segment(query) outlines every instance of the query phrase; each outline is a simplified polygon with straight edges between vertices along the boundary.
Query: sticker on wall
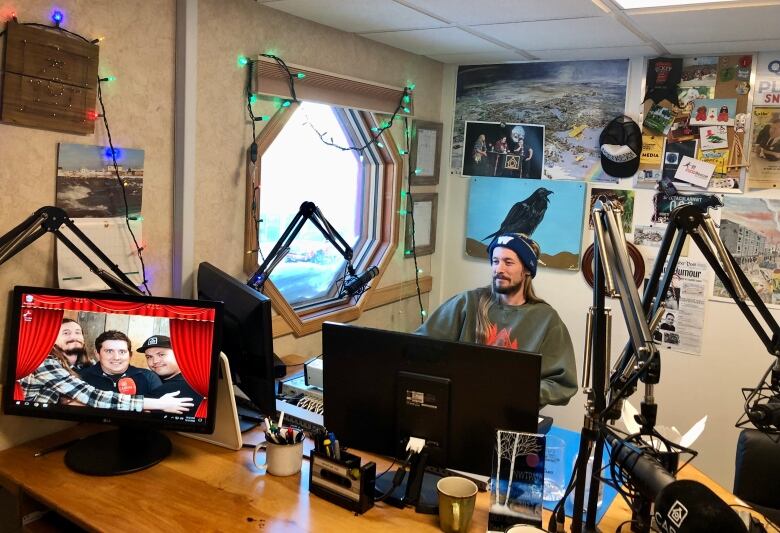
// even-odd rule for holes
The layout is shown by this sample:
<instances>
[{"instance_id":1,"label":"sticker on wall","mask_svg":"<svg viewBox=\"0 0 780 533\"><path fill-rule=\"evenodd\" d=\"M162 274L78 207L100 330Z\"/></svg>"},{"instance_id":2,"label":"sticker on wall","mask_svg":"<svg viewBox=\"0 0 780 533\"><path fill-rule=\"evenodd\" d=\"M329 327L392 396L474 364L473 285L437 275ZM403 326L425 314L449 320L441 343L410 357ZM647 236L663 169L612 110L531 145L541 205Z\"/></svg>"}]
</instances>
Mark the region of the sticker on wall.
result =
<instances>
[{"instance_id":1,"label":"sticker on wall","mask_svg":"<svg viewBox=\"0 0 780 533\"><path fill-rule=\"evenodd\" d=\"M470 184L466 225L465 246L467 255L487 259L487 247L495 235L504 232L515 232L527 234L539 244L541 249L540 264L545 267L569 270L578 270L580 257L585 204L586 184L581 182L547 181L485 177L473 177Z\"/></svg>"}]
</instances>

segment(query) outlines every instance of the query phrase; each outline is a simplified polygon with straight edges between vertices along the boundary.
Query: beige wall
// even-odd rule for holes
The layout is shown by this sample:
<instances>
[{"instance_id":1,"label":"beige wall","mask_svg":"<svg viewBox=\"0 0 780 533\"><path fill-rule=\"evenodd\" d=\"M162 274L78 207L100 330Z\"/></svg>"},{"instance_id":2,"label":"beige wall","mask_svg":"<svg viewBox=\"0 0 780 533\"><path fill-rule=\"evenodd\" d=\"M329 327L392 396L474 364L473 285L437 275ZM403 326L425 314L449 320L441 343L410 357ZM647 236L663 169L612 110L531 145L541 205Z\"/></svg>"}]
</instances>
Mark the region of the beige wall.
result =
<instances>
[{"instance_id":1,"label":"beige wall","mask_svg":"<svg viewBox=\"0 0 780 533\"><path fill-rule=\"evenodd\" d=\"M117 80L104 87L104 101L115 146L145 149L145 174L143 198L143 239L147 244L144 256L153 295L171 294L171 259L173 176L173 120L175 0L61 0L56 4L66 15L63 27L89 38L106 37L100 46L100 76L115 75ZM0 234L6 232L40 207L55 204L57 143L108 145L103 124L98 122L94 136L71 135L0 124ZM0 267L0 290L5 295L16 284L55 286L54 236L46 235L36 243ZM62 426L53 422L0 416L0 449ZM48 23L53 4L43 0L0 1L0 16L15 10L20 22ZM0 308L3 348L0 364L4 361L7 306L4 301ZM0 39L1 51L5 39Z\"/></svg>"},{"instance_id":2,"label":"beige wall","mask_svg":"<svg viewBox=\"0 0 780 533\"><path fill-rule=\"evenodd\" d=\"M271 48L289 62L397 86L410 80L416 83L415 105L418 118L440 121L442 64L266 8L251 0L198 1L198 64L195 227L184 230L194 232L194 265L207 260L243 280L244 155L251 136L243 99L246 70L237 67L237 55L254 56ZM175 20L175 0L63 0L57 5L67 14L63 27L88 37L106 37L100 47L100 75L115 75L118 79L103 90L114 145L146 150L143 207L143 240L148 244L144 255L153 294L171 295L172 247ZM0 233L6 232L37 208L54 203L57 143L108 144L104 129L99 123L93 136L68 135L0 124ZM54 286L54 238L46 236L0 268L0 290L8 291L16 284ZM407 331L420 322L416 298L399 301L363 314L361 324ZM61 428L63 423L15 417L1 417L0 422L0 449ZM38 0L0 1L0 16L15 10L21 22L47 23L52 4ZM321 353L320 335L316 334L298 340L291 335L275 340L276 353L310 355ZM414 278L413 261L403 259L402 242L381 282L383 286ZM420 258L420 268L430 275L430 257ZM3 339L7 306L0 306Z\"/></svg>"},{"instance_id":3,"label":"beige wall","mask_svg":"<svg viewBox=\"0 0 780 533\"><path fill-rule=\"evenodd\" d=\"M197 179L196 198L195 262L208 261L240 279L249 277L242 273L245 175L245 150L251 142L251 126L248 122L244 94L247 71L236 64L239 54L252 58L271 49L287 62L400 87L410 80L415 82L415 112L418 118L439 121L443 65L437 62L261 6L252 0L200 0L198 13L199 25L196 164ZM409 302L390 305L371 313L381 315L385 324L393 324L395 329L409 329L418 323L419 310L407 309ZM300 339L290 336L275 340L275 351L281 355L293 353L307 356L321 353L321 343L317 334ZM402 242L382 280L382 286L414 278L413 261L403 259ZM421 258L421 269L430 270L430 258ZM271 114L270 107L262 113Z\"/></svg>"}]
</instances>

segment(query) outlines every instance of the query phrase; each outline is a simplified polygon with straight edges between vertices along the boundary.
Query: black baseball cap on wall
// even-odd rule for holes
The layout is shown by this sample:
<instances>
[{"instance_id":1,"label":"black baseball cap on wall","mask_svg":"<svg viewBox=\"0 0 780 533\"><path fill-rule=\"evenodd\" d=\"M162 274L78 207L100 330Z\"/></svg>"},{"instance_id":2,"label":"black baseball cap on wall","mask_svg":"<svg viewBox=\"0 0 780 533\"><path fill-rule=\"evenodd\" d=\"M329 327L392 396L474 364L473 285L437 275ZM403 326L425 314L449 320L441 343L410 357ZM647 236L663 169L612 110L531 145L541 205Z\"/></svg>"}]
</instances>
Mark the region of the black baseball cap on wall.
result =
<instances>
[{"instance_id":1,"label":"black baseball cap on wall","mask_svg":"<svg viewBox=\"0 0 780 533\"><path fill-rule=\"evenodd\" d=\"M631 177L638 171L642 146L642 135L638 124L628 116L622 115L609 122L600 135L599 140L601 155L601 162L604 172L614 177Z\"/></svg>"}]
</instances>

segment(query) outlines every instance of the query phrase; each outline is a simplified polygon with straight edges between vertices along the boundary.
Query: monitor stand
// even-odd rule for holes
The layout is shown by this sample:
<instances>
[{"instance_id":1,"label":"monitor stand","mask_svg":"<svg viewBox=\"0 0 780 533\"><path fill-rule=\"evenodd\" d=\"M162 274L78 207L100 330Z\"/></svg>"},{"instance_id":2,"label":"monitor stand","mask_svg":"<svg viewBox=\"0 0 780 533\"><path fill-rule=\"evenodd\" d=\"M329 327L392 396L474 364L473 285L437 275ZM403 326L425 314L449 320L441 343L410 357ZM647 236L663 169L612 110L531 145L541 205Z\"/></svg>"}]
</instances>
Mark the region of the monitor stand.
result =
<instances>
[{"instance_id":1,"label":"monitor stand","mask_svg":"<svg viewBox=\"0 0 780 533\"><path fill-rule=\"evenodd\" d=\"M437 484L442 476L436 473L426 470L428 453L424 451L416 455L411 459L410 470L398 487L394 489L391 495L384 500L388 504L401 508L414 505L416 512L424 514L438 514L438 495ZM391 489L394 476L396 471L391 471L375 481L375 490L378 495L382 495Z\"/></svg>"},{"instance_id":2,"label":"monitor stand","mask_svg":"<svg viewBox=\"0 0 780 533\"><path fill-rule=\"evenodd\" d=\"M68 467L77 472L88 475L105 476L132 473L157 464L170 454L172 447L170 439L158 431L132 427L121 426L117 429L92 435L78 441L67 450L64 461Z\"/></svg>"}]
</instances>

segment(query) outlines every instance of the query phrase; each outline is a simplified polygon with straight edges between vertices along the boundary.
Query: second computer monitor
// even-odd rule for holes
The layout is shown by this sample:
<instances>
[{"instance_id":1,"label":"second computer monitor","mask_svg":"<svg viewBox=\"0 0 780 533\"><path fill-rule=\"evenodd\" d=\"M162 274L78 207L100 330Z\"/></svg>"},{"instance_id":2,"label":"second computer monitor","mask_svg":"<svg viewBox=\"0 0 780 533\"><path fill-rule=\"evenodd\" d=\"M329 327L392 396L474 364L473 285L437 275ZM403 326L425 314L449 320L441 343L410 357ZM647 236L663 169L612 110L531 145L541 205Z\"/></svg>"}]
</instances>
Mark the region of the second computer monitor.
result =
<instances>
[{"instance_id":1,"label":"second computer monitor","mask_svg":"<svg viewBox=\"0 0 780 533\"><path fill-rule=\"evenodd\" d=\"M427 443L430 465L489 475L497 429L537 432L541 357L536 354L475 344L444 341L417 335L326 322L322 329L323 346L325 426L334 433L343 445L371 452L404 458L406 454L404 448L409 436L424 438Z\"/></svg>"}]
</instances>

